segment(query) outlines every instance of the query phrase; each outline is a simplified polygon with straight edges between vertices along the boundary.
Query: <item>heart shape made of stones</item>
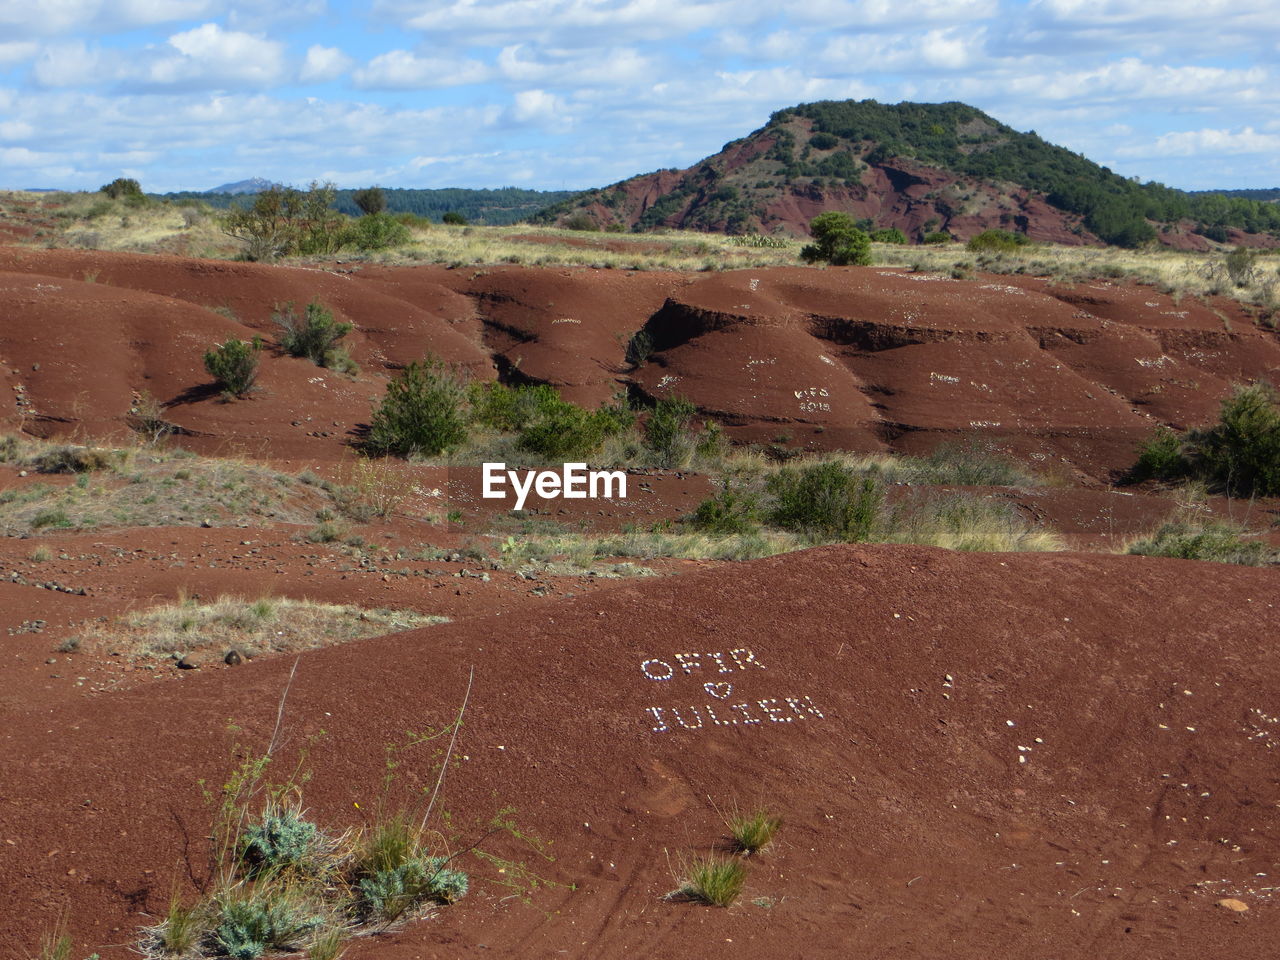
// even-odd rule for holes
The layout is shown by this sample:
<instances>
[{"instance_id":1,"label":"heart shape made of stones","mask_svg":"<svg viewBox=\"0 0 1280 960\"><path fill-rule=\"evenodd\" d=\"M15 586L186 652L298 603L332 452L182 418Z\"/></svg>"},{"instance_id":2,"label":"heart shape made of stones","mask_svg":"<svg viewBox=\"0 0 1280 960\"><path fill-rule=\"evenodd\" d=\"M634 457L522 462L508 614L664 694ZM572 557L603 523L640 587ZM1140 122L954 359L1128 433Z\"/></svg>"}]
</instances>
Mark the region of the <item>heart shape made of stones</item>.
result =
<instances>
[{"instance_id":1,"label":"heart shape made of stones","mask_svg":"<svg viewBox=\"0 0 1280 960\"><path fill-rule=\"evenodd\" d=\"M708 682L703 685L708 695L720 699L727 699L731 694L733 689L732 684L725 682Z\"/></svg>"}]
</instances>

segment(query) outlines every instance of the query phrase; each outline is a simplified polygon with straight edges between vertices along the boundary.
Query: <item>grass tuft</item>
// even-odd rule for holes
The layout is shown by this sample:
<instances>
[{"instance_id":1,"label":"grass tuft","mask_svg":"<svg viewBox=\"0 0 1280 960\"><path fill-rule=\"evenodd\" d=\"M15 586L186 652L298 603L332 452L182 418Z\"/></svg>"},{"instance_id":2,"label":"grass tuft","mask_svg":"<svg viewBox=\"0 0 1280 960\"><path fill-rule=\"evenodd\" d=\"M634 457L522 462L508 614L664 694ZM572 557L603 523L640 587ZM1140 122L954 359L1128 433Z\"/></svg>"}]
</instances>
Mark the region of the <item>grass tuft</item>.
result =
<instances>
[{"instance_id":1,"label":"grass tuft","mask_svg":"<svg viewBox=\"0 0 1280 960\"><path fill-rule=\"evenodd\" d=\"M713 855L693 856L684 866L685 878L673 896L714 906L728 907L739 897L745 884L746 867L740 859Z\"/></svg>"},{"instance_id":2,"label":"grass tuft","mask_svg":"<svg viewBox=\"0 0 1280 960\"><path fill-rule=\"evenodd\" d=\"M750 855L758 853L771 843L782 824L782 819L762 809L758 809L748 814L743 814L735 811L726 818L726 824L736 849L743 854Z\"/></svg>"}]
</instances>

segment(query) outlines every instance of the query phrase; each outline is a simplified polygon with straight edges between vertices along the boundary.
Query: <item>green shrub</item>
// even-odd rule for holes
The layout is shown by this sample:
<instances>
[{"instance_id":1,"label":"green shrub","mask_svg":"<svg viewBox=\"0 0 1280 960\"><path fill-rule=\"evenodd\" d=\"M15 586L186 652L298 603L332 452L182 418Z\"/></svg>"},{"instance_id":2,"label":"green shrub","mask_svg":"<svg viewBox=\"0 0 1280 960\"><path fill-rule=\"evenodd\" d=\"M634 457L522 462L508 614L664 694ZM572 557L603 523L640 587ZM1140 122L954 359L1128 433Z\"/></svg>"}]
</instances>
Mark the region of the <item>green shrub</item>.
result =
<instances>
[{"instance_id":1,"label":"green shrub","mask_svg":"<svg viewBox=\"0 0 1280 960\"><path fill-rule=\"evenodd\" d=\"M1016 465L981 443L972 441L965 443L944 443L935 448L926 458L907 460L908 469L913 481L918 483L984 486L1013 486L1034 483L1033 479Z\"/></svg>"},{"instance_id":2,"label":"green shrub","mask_svg":"<svg viewBox=\"0 0 1280 960\"><path fill-rule=\"evenodd\" d=\"M874 242L890 244L904 245L908 242L905 234L899 228L883 228L875 230L870 233L870 239Z\"/></svg>"},{"instance_id":3,"label":"green shrub","mask_svg":"<svg viewBox=\"0 0 1280 960\"><path fill-rule=\"evenodd\" d=\"M463 413L465 389L458 377L436 358L428 357L424 361L412 363L389 383L385 396L373 413L366 443L371 452L403 456L439 454L464 442L467 436L467 428Z\"/></svg>"},{"instance_id":4,"label":"green shrub","mask_svg":"<svg viewBox=\"0 0 1280 960\"><path fill-rule=\"evenodd\" d=\"M693 452L694 443L689 433L689 425L696 411L696 407L689 399L676 395L658 401L644 424L644 437L646 446L653 454L658 465L664 467L676 467L687 461Z\"/></svg>"},{"instance_id":5,"label":"green shrub","mask_svg":"<svg viewBox=\"0 0 1280 960\"><path fill-rule=\"evenodd\" d=\"M930 245L940 245L952 242L952 237L947 231L934 231L923 234L922 243Z\"/></svg>"},{"instance_id":6,"label":"green shrub","mask_svg":"<svg viewBox=\"0 0 1280 960\"><path fill-rule=\"evenodd\" d=\"M62 507L43 509L36 513L30 521L31 529L36 530L46 527L69 528L75 525Z\"/></svg>"},{"instance_id":7,"label":"green shrub","mask_svg":"<svg viewBox=\"0 0 1280 960\"><path fill-rule=\"evenodd\" d=\"M467 391L471 407L471 415L474 422L496 430L514 432L522 430L536 418L553 412L564 403L555 388L547 384L510 386L495 382L471 382Z\"/></svg>"},{"instance_id":8,"label":"green shrub","mask_svg":"<svg viewBox=\"0 0 1280 960\"><path fill-rule=\"evenodd\" d=\"M375 186L357 191L352 195L352 201L367 217L380 214L386 210L387 202L385 192L379 187Z\"/></svg>"},{"instance_id":9,"label":"green shrub","mask_svg":"<svg viewBox=\"0 0 1280 960\"><path fill-rule=\"evenodd\" d=\"M379 870L358 880L365 912L387 921L394 921L415 905L427 901L454 903L468 892L469 881L466 873L448 868L446 857L411 857L393 867Z\"/></svg>"},{"instance_id":10,"label":"green shrub","mask_svg":"<svg viewBox=\"0 0 1280 960\"><path fill-rule=\"evenodd\" d=\"M548 460L570 460L584 457L599 448L605 438L605 421L591 413L575 406L566 403L540 416L521 430L517 443L520 448Z\"/></svg>"},{"instance_id":11,"label":"green shrub","mask_svg":"<svg viewBox=\"0 0 1280 960\"><path fill-rule=\"evenodd\" d=\"M827 211L814 218L810 223L810 231L816 243L804 246L800 252L801 259L810 263L825 261L837 266L848 265L866 265L872 262L870 238L856 226L856 222L850 215L835 211Z\"/></svg>"},{"instance_id":12,"label":"green shrub","mask_svg":"<svg viewBox=\"0 0 1280 960\"><path fill-rule=\"evenodd\" d=\"M817 132L810 138L809 143L814 149L821 150L827 150L835 148L840 142L838 137L826 132Z\"/></svg>"},{"instance_id":13,"label":"green shrub","mask_svg":"<svg viewBox=\"0 0 1280 960\"><path fill-rule=\"evenodd\" d=\"M595 218L585 211L577 211L569 216L563 221L562 226L566 229L575 231L596 232L600 230L599 224L596 222Z\"/></svg>"},{"instance_id":14,"label":"green shrub","mask_svg":"<svg viewBox=\"0 0 1280 960\"><path fill-rule=\"evenodd\" d=\"M212 939L217 948L234 960L256 960L270 950L296 950L309 934L323 923L323 918L312 913L301 900L284 889L269 885L266 889L254 890L247 893L239 891L219 902Z\"/></svg>"},{"instance_id":15,"label":"green shrub","mask_svg":"<svg viewBox=\"0 0 1280 960\"><path fill-rule=\"evenodd\" d=\"M726 479L717 494L701 502L690 518L691 525L705 532L724 535L750 533L759 527L760 511L758 498L752 493L733 488Z\"/></svg>"},{"instance_id":16,"label":"green shrub","mask_svg":"<svg viewBox=\"0 0 1280 960\"><path fill-rule=\"evenodd\" d=\"M1029 239L1025 234L1006 231L998 229L988 229L971 238L966 245L966 249L977 252L992 252L996 253L1011 252L1030 243Z\"/></svg>"},{"instance_id":17,"label":"green shrub","mask_svg":"<svg viewBox=\"0 0 1280 960\"><path fill-rule=\"evenodd\" d=\"M745 883L746 867L739 858L708 855L694 858L686 865L687 878L677 891L677 895L713 906L727 907L733 903L741 893Z\"/></svg>"},{"instance_id":18,"label":"green shrub","mask_svg":"<svg viewBox=\"0 0 1280 960\"><path fill-rule=\"evenodd\" d=\"M874 531L884 499L884 485L876 476L862 476L836 462L828 462L797 469L786 467L769 479L767 488L775 501L769 516L770 522L780 527L802 533L814 539L852 542L868 540Z\"/></svg>"},{"instance_id":19,"label":"green shrub","mask_svg":"<svg viewBox=\"0 0 1280 960\"><path fill-rule=\"evenodd\" d=\"M1243 539L1244 530L1237 525L1225 522L1198 523L1184 520L1165 523L1151 536L1136 541L1129 545L1127 553L1138 555L1197 560L1254 566L1277 562L1277 553L1262 542Z\"/></svg>"},{"instance_id":20,"label":"green shrub","mask_svg":"<svg viewBox=\"0 0 1280 960\"><path fill-rule=\"evenodd\" d=\"M448 211L442 215L441 222L447 225L464 226L468 225L468 219L463 215L455 211Z\"/></svg>"},{"instance_id":21,"label":"green shrub","mask_svg":"<svg viewBox=\"0 0 1280 960\"><path fill-rule=\"evenodd\" d=\"M144 195L138 180L131 178L118 178L99 188L99 192L105 193L110 199L118 199Z\"/></svg>"},{"instance_id":22,"label":"green shrub","mask_svg":"<svg viewBox=\"0 0 1280 960\"><path fill-rule=\"evenodd\" d=\"M232 338L204 354L204 364L207 371L223 388L224 394L230 397L242 397L252 389L257 375L261 345L256 337L252 344Z\"/></svg>"},{"instance_id":23,"label":"green shrub","mask_svg":"<svg viewBox=\"0 0 1280 960\"><path fill-rule=\"evenodd\" d=\"M1182 452L1182 440L1178 434L1166 427L1161 426L1140 448L1137 462L1131 473L1131 478L1138 482L1150 479L1171 481L1186 475L1188 466Z\"/></svg>"},{"instance_id":24,"label":"green shrub","mask_svg":"<svg viewBox=\"0 0 1280 960\"><path fill-rule=\"evenodd\" d=\"M280 330L280 344L285 351L295 357L306 357L319 366L328 367L334 362L344 361L350 364L350 357L338 357L334 351L337 343L355 328L352 323L334 321L333 313L317 300L308 304L303 318L299 318L292 303L277 305L272 314L272 320Z\"/></svg>"},{"instance_id":25,"label":"green shrub","mask_svg":"<svg viewBox=\"0 0 1280 960\"><path fill-rule=\"evenodd\" d=\"M267 807L260 822L252 824L246 828L241 839L240 856L252 872L275 871L303 866L314 854L318 837L316 824L303 819L300 809L271 804Z\"/></svg>"},{"instance_id":26,"label":"green shrub","mask_svg":"<svg viewBox=\"0 0 1280 960\"><path fill-rule=\"evenodd\" d=\"M1265 383L1238 388L1222 405L1219 422L1207 430L1191 432L1187 438L1193 474L1213 481L1230 494L1240 496L1280 496L1280 403L1274 390Z\"/></svg>"},{"instance_id":27,"label":"green shrub","mask_svg":"<svg viewBox=\"0 0 1280 960\"><path fill-rule=\"evenodd\" d=\"M1237 246L1225 259L1225 265L1231 282L1238 287L1246 286L1255 279L1255 273L1256 253L1243 246Z\"/></svg>"},{"instance_id":28,"label":"green shrub","mask_svg":"<svg viewBox=\"0 0 1280 960\"><path fill-rule=\"evenodd\" d=\"M366 252L386 249L408 243L412 239L408 227L393 216L384 212L368 213L357 220L348 228L344 237L344 245L349 245Z\"/></svg>"}]
</instances>

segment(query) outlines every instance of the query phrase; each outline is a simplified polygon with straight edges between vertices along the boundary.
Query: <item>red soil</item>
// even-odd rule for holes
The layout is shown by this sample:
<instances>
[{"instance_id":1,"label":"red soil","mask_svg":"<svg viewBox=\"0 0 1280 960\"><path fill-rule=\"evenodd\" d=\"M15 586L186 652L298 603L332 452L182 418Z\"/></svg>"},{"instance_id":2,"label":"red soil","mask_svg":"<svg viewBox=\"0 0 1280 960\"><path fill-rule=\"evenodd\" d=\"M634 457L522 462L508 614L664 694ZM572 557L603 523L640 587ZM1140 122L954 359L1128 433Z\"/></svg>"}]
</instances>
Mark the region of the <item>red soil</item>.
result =
<instances>
[{"instance_id":1,"label":"red soil","mask_svg":"<svg viewBox=\"0 0 1280 960\"><path fill-rule=\"evenodd\" d=\"M1207 421L1233 381L1277 376L1280 342L1233 301L1173 300L1148 288L1102 281L1068 285L1035 278L984 277L969 281L893 270L777 268L699 275L582 269L366 267L323 270L127 255L0 247L0 306L18 320L0 331L3 389L19 403L0 411L0 420L45 436L119 429L137 391L150 390L200 449L236 448L282 456L335 456L357 434L392 369L431 351L479 376L552 383L578 403L601 403L629 384L652 396L682 392L748 439L786 434L805 446L919 451L958 434L976 433L1024 458L1060 464L1084 477L1103 479L1131 463L1134 447L1160 422L1182 427ZM246 402L221 404L202 369L202 351L225 337L274 336L271 309L285 300L301 306L316 297L357 327L348 340L364 373L354 379L318 369L307 361L271 355L263 365L260 391ZM650 362L633 371L625 361L627 342L643 328L657 347Z\"/></svg>"},{"instance_id":2,"label":"red soil","mask_svg":"<svg viewBox=\"0 0 1280 960\"><path fill-rule=\"evenodd\" d=\"M302 659L283 716L290 751L321 730L305 801L318 820L346 826L375 801L384 745L452 716L474 664L476 678L446 802L464 839L498 806L515 805L522 827L554 841L554 861L537 860L539 874L567 886L544 888L527 908L481 878L471 897L430 921L355 944L350 957L501 956L787 956L939 956L1269 957L1275 932L1271 877L1280 835L1272 815L1277 666L1266 650L1276 622L1274 573L1177 562L1089 556L956 555L922 548L829 548L671 579L628 584L511 618L501 614L312 653ZM197 782L221 783L232 760L224 727L233 718L245 750L268 741L291 663L278 659L38 710L8 710L0 766L0 893L22 911L0 910L0 940L22 945L69 900L77 943L123 958L136 925L162 912L174 883L191 896L207 876L203 838L210 822ZM745 900L727 912L659 900L675 885L670 858L716 845L723 831L714 809L760 801L787 819L776 847L752 862ZM406 752L400 780L409 791L432 782L431 756ZM1241 898L1251 909L1239 917L1214 905L1222 897ZM675 655L701 653L685 675ZM751 597L751 617L727 599Z\"/></svg>"},{"instance_id":3,"label":"red soil","mask_svg":"<svg viewBox=\"0 0 1280 960\"><path fill-rule=\"evenodd\" d=\"M386 746L454 717L474 665L475 683L445 796L461 846L479 837L498 808L515 806L520 827L553 842L550 860L493 837L486 848L527 861L546 880L526 907L499 883L514 875L472 858L473 894L432 919L353 943L352 960L472 957L659 957L1130 958L1271 957L1275 938L1277 666L1269 646L1279 624L1275 571L1098 555L973 555L899 546L826 548L745 564L651 562L662 578L526 577L462 556L485 530L523 529L478 495L475 469L406 468L427 491L389 522L357 527L371 562L301 539L299 526L112 529L0 539L0 945L22 957L66 909L79 955L122 958L176 889L190 899L207 885L210 811L200 793L270 741L291 657L179 672L58 646L90 622L177 595L276 595L411 609L454 622L302 655L283 715L282 771L314 734L305 802L318 821L342 829L377 803ZM154 394L191 448L264 457L283 470L335 476L393 369L431 350L479 375L554 383L588 404L626 388L653 396L682 392L739 436L863 450L927 451L939 441L977 434L1073 486L987 490L1082 547L1111 547L1157 524L1175 508L1171 499L1102 488L1156 423L1203 424L1234 380L1277 376L1280 343L1229 301L1175 303L1145 287L988 277L965 281L879 269L775 269L692 275L578 269L300 268L0 247L0 431L92 438L121 433L136 390ZM212 396L199 356L218 339L272 335L272 304L318 297L358 328L349 339L363 371L354 379L268 352L256 395L231 404ZM761 803L786 819L777 846L751 861L746 897L728 911L665 901L682 855L723 842L718 810ZM708 478L660 471L634 476L628 502L531 501L533 522L607 531L684 515L708 493ZM403 752L392 800L434 784L437 744ZM656 350L638 370L625 363L626 342L643 328ZM0 469L0 490L73 481ZM1275 505L1215 504L1219 513L1274 519ZM1240 915L1214 905L1229 896L1250 907ZM458 508L461 523L426 519ZM433 544L447 559L414 559Z\"/></svg>"}]
</instances>

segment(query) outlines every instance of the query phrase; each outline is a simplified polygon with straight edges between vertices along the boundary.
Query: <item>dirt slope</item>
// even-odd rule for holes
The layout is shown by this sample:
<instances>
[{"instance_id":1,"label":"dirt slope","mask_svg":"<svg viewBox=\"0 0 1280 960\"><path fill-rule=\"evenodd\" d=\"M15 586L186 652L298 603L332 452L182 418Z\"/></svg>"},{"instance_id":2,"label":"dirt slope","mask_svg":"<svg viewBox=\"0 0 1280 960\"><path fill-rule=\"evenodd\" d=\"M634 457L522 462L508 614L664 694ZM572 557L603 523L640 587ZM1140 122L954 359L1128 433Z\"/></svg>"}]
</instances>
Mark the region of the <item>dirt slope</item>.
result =
<instances>
[{"instance_id":1,"label":"dirt slope","mask_svg":"<svg viewBox=\"0 0 1280 960\"><path fill-rule=\"evenodd\" d=\"M970 280L876 268L777 268L691 275L584 269L389 267L309 269L131 255L0 247L0 390L0 425L44 436L120 434L139 392L146 390L168 405L166 416L190 435L183 441L197 450L236 450L279 457L339 457L358 434L393 370L430 351L480 377L555 384L571 399L591 406L627 388L654 398L680 392L731 427L734 437L813 448L920 451L957 436L977 434L1019 456L1082 478L1103 479L1131 464L1134 447L1160 422L1182 428L1210 421L1233 382L1280 375L1280 341L1233 300L1174 300L1149 288L1110 282L1055 284L1043 278L980 277ZM274 339L273 305L319 299L357 328L347 340L363 372L353 379L268 349L257 392L246 402L222 404L201 363L203 351L226 337ZM627 363L627 344L641 331L655 351L638 369Z\"/></svg>"},{"instance_id":2,"label":"dirt slope","mask_svg":"<svg viewBox=\"0 0 1280 960\"><path fill-rule=\"evenodd\" d=\"M1274 573L1180 562L1077 555L966 555L916 548L827 548L553 602L517 619L504 615L352 644L302 657L283 718L289 751L322 729L306 799L318 819L344 826L375 799L385 744L446 721L461 701L471 666L476 680L446 799L462 835L500 806L515 805L521 825L555 843L538 873L569 886L539 889L528 908L488 882L437 919L354 945L351 958L488 957L954 957L1270 957L1277 930L1272 895L1280 832L1275 821L1278 666L1268 650L1278 622ZM0 763L0 942L23 945L69 901L78 944L122 958L136 924L163 909L175 878L188 893L205 877L203 838L209 823L197 782L221 783L231 763L224 726L233 719L248 750L262 749L291 665L279 660L5 717ZM745 899L727 912L658 900L674 886L669 858L718 842L715 809L763 801L787 819L778 847L753 863ZM430 751L406 754L400 781L413 791L433 781ZM1229 896L1251 908L1238 916L1214 905Z\"/></svg>"}]
</instances>

